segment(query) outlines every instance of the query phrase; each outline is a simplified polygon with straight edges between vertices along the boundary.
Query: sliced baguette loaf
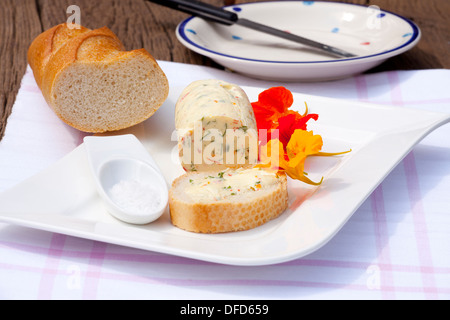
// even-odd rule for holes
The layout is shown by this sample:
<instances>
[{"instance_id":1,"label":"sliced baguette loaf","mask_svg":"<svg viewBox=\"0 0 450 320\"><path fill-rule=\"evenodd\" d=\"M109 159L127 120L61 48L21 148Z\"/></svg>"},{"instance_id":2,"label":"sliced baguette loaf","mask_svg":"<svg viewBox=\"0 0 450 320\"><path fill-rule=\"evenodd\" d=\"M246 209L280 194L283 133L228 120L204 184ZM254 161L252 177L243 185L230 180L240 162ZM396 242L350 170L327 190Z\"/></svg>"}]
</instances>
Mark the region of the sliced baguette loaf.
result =
<instances>
[{"instance_id":1,"label":"sliced baguette loaf","mask_svg":"<svg viewBox=\"0 0 450 320\"><path fill-rule=\"evenodd\" d=\"M279 216L287 207L288 198L286 174L252 168L248 169L243 168L235 169L230 168L223 171L197 172L189 172L177 178L173 183L169 193L169 201L171 221L175 226L188 231L199 233L220 233L247 230L257 227Z\"/></svg>"},{"instance_id":2,"label":"sliced baguette loaf","mask_svg":"<svg viewBox=\"0 0 450 320\"><path fill-rule=\"evenodd\" d=\"M64 122L81 131L97 133L122 129L132 126L145 120L154 114L167 98L169 86L167 78L153 57L144 49L126 51L122 43L112 31L105 27L100 29L92 30L80 26L71 29L65 23L56 26L40 34L31 44L28 53L28 61L44 97L52 109Z\"/></svg>"}]
</instances>

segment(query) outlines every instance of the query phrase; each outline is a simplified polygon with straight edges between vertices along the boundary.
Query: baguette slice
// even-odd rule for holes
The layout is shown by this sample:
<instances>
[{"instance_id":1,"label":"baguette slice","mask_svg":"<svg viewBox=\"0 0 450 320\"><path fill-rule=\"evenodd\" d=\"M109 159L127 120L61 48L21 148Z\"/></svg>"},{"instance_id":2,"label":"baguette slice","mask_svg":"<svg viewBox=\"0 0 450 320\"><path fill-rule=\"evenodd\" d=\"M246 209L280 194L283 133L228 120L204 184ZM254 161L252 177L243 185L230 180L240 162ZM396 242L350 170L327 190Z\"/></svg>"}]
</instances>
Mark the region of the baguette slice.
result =
<instances>
[{"instance_id":1,"label":"baguette slice","mask_svg":"<svg viewBox=\"0 0 450 320\"><path fill-rule=\"evenodd\" d=\"M288 198L286 174L282 173L271 172L255 168L247 169L243 168L235 169L229 168L223 171L195 172L189 172L177 178L173 183L169 193L169 204L171 221L175 226L188 231L199 233L219 233L248 230L259 226L277 217L287 208Z\"/></svg>"},{"instance_id":2,"label":"baguette slice","mask_svg":"<svg viewBox=\"0 0 450 320\"><path fill-rule=\"evenodd\" d=\"M169 87L167 78L153 57L144 49L126 51L122 43L114 33L106 27L94 30L82 27L71 29L64 23L47 30L34 39L28 51L28 61L44 97L49 105L61 120L81 131L96 133L123 129L139 123L152 116L167 98Z\"/></svg>"}]
</instances>

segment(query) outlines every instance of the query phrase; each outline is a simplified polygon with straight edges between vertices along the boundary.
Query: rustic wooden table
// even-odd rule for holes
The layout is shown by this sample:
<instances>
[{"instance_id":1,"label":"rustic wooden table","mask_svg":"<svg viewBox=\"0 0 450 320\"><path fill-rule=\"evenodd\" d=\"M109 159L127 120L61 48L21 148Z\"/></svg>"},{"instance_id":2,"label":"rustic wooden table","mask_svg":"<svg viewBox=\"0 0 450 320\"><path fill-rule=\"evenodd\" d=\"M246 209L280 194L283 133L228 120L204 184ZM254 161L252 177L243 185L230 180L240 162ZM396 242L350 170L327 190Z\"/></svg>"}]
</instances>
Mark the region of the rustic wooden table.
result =
<instances>
[{"instance_id":1,"label":"rustic wooden table","mask_svg":"<svg viewBox=\"0 0 450 320\"><path fill-rule=\"evenodd\" d=\"M11 112L20 83L27 66L26 55L29 44L41 32L55 25L66 21L71 14L66 12L68 7L75 4L81 9L81 24L89 28L107 26L118 35L127 49L146 48L156 59L186 63L207 65L221 68L208 59L190 51L180 44L176 38L174 31L178 23L187 17L187 15L143 0L0 0L0 139L4 135L7 119ZM422 39L416 47L406 53L391 59L369 72L375 72L391 70L444 68L450 68L449 48L450 44L450 0L350 0L345 2L378 6L382 9L394 12L417 22L423 33ZM236 0L204 0L212 4L220 5L255 1Z\"/></svg>"}]
</instances>

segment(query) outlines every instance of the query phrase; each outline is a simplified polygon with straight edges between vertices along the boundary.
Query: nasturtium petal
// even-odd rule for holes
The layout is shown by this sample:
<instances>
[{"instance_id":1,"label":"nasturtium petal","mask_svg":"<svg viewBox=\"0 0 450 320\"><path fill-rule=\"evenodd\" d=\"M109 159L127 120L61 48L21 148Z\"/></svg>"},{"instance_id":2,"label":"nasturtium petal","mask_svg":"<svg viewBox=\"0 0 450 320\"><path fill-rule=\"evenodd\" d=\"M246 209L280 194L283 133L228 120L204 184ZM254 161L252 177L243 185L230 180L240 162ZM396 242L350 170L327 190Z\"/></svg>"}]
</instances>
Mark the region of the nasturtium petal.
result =
<instances>
[{"instance_id":1,"label":"nasturtium petal","mask_svg":"<svg viewBox=\"0 0 450 320\"><path fill-rule=\"evenodd\" d=\"M293 95L289 90L281 86L276 87L272 87L260 93L258 97L258 101L259 105L263 106L272 110L276 113L283 113L287 111L289 107L293 104Z\"/></svg>"},{"instance_id":2,"label":"nasturtium petal","mask_svg":"<svg viewBox=\"0 0 450 320\"><path fill-rule=\"evenodd\" d=\"M296 129L292 135L287 145L286 149L289 159L294 158L298 154L303 154L306 156L312 155L319 152L323 145L323 141L320 135L314 135L312 131L307 131Z\"/></svg>"}]
</instances>

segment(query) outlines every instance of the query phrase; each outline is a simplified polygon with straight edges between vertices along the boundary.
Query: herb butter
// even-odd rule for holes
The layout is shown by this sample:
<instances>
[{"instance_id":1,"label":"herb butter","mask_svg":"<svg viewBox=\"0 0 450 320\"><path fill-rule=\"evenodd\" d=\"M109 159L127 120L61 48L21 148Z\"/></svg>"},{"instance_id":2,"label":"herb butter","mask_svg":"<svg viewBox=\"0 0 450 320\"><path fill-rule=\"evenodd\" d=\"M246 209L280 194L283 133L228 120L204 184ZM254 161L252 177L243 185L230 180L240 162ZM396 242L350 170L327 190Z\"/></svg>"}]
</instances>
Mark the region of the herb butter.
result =
<instances>
[{"instance_id":1,"label":"herb butter","mask_svg":"<svg viewBox=\"0 0 450 320\"><path fill-rule=\"evenodd\" d=\"M192 83L184 89L176 104L175 113L175 123L178 135L178 146L181 163L185 171L200 171L255 164L257 160L258 139L256 122L251 104L246 94L239 86L220 80L200 80Z\"/></svg>"},{"instance_id":2,"label":"herb butter","mask_svg":"<svg viewBox=\"0 0 450 320\"><path fill-rule=\"evenodd\" d=\"M261 191L271 187L279 182L279 178L276 171L269 171L256 168L244 169L245 168L233 169L228 168L226 170L205 175L197 179L190 179L185 188L185 193L194 201L202 201L206 199L213 199L218 201L240 196Z\"/></svg>"}]
</instances>

